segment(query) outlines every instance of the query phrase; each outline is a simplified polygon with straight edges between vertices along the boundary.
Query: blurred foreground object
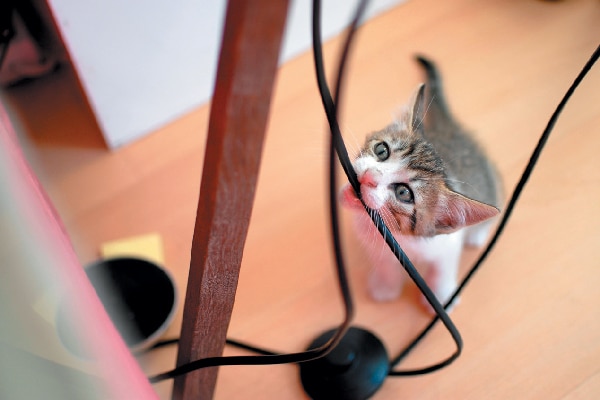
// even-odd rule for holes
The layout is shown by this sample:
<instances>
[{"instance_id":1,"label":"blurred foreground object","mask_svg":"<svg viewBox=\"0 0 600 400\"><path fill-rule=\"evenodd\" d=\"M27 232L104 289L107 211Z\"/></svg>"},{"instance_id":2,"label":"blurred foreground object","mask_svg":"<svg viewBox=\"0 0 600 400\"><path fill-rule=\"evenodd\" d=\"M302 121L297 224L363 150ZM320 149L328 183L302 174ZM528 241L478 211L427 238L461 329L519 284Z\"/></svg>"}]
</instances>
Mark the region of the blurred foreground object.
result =
<instances>
[{"instance_id":1,"label":"blurred foreground object","mask_svg":"<svg viewBox=\"0 0 600 400\"><path fill-rule=\"evenodd\" d=\"M0 266L0 399L156 399L156 395L111 322L76 257L68 237L40 184L31 171L20 149L14 132L4 108L0 107ZM56 320L58 304L68 304L64 317L69 323L69 336L83 351L84 356L74 354L67 349L57 334Z\"/></svg>"}]
</instances>

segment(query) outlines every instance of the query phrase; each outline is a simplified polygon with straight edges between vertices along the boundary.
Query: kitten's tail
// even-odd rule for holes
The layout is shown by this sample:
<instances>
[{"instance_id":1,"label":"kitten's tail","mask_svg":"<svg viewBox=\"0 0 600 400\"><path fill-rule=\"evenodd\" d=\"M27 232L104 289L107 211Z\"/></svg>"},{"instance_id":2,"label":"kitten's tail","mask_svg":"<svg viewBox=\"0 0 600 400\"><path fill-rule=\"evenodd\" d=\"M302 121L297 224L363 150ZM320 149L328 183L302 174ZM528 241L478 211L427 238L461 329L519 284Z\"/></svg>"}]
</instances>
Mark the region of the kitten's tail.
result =
<instances>
[{"instance_id":1,"label":"kitten's tail","mask_svg":"<svg viewBox=\"0 0 600 400\"><path fill-rule=\"evenodd\" d=\"M432 124L454 122L452 115L446 102L442 87L442 83L440 75L437 68L433 62L421 55L416 55L415 58L421 65L425 71L427 79L426 87L427 91L426 102L426 119Z\"/></svg>"}]
</instances>

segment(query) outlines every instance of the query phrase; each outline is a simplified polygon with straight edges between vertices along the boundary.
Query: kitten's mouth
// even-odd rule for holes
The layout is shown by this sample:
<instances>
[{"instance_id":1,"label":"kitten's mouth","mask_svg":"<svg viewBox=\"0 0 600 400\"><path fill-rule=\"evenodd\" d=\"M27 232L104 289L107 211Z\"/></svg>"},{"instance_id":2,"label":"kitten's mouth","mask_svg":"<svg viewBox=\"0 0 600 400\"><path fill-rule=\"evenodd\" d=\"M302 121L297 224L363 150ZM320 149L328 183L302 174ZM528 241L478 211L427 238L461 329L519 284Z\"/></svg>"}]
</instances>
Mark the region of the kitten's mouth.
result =
<instances>
[{"instance_id":1,"label":"kitten's mouth","mask_svg":"<svg viewBox=\"0 0 600 400\"><path fill-rule=\"evenodd\" d=\"M355 209L364 210L364 207L361 201L357 196L353 188L350 184L343 187L340 197L341 203L345 206L349 208ZM362 187L365 185L361 185L361 189L362 195L363 200L368 207L372 209L377 209L379 208L369 192Z\"/></svg>"},{"instance_id":2,"label":"kitten's mouth","mask_svg":"<svg viewBox=\"0 0 600 400\"><path fill-rule=\"evenodd\" d=\"M364 209L362 203L356 194L353 188L350 184L346 184L343 188L340 194L340 200L343 205L349 208L356 209Z\"/></svg>"}]
</instances>

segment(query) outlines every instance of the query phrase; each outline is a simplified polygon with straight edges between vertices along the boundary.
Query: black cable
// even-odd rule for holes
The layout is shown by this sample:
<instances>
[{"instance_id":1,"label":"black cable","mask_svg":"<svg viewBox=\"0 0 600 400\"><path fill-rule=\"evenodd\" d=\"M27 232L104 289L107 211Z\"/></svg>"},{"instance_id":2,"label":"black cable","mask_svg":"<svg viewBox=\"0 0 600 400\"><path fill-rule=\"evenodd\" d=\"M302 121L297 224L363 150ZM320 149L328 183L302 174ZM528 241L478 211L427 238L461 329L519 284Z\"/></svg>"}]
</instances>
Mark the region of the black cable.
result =
<instances>
[{"instance_id":1,"label":"black cable","mask_svg":"<svg viewBox=\"0 0 600 400\"><path fill-rule=\"evenodd\" d=\"M335 99L331 101L331 95L327 87L323 66L320 43L313 42L318 85L332 135L332 142L336 149L341 164L348 179L360 201L387 244L413 281L426 298L451 335L456 345L456 351L446 359L434 365L422 369L423 373L431 372L448 365L460 356L463 346L462 339L458 330L444 309L447 306L442 306L395 239L378 212L369 208L362 199L359 182L350 160L341 135L338 123L337 112L339 108L339 102L344 74L351 43L366 5L367 1L362 0L359 4L353 20L348 30L338 68ZM320 0L314 0L313 10L320 9ZM319 22L313 14L313 29ZM330 166L331 172L336 165Z\"/></svg>"},{"instance_id":2,"label":"black cable","mask_svg":"<svg viewBox=\"0 0 600 400\"><path fill-rule=\"evenodd\" d=\"M336 116L337 112L336 103L334 103L325 78L322 50L320 22L320 14L321 6L319 0L313 0L312 24L313 54L318 89L322 100L326 116L329 123L331 135L330 139L328 164L329 172L329 190L330 224L332 232L332 238L334 245L335 259L344 272L343 276L344 282L340 282L340 289L348 288L347 277L345 273L346 269L344 264L340 238L339 221L339 216L337 204L337 175L335 157L336 151L339 155L345 153L346 158L348 157L342 141ZM347 164L341 163L348 178L358 183L358 179L352 167ZM353 25L356 24L362 13L365 1L363 0L359 5L355 14ZM340 65L344 64L344 60L340 60ZM344 297L350 294L346 293Z\"/></svg>"},{"instance_id":3,"label":"black cable","mask_svg":"<svg viewBox=\"0 0 600 400\"><path fill-rule=\"evenodd\" d=\"M270 356L281 354L276 352L271 351L248 344L232 339L226 339L226 344L235 347L252 352L263 355L272 355ZM169 346L178 344L180 340L179 338L173 338L160 341L156 343L146 351L150 351Z\"/></svg>"},{"instance_id":4,"label":"black cable","mask_svg":"<svg viewBox=\"0 0 600 400\"><path fill-rule=\"evenodd\" d=\"M530 177L553 128L560 114L577 87L598 59L600 55L600 45L599 45L569 88L549 120L547 125L540 138L521 177L516 186L510 199L503 216L494 234L483 252L452 295L446 305L451 304L461 292L480 267L495 245L499 237L502 233L524 188ZM404 357L408 355L436 324L440 318L435 317L425 329L395 358L391 362L390 367L396 366ZM391 370L389 375L394 376L408 376L421 374L423 370L419 369L400 371Z\"/></svg>"},{"instance_id":5,"label":"black cable","mask_svg":"<svg viewBox=\"0 0 600 400\"><path fill-rule=\"evenodd\" d=\"M313 5L312 22L313 54L318 87L321 95L328 120L333 128L337 130L337 135L333 134L330 139L329 152L329 196L330 222L335 259L339 270L338 275L339 281L339 285L346 303L346 308L353 316L354 312L351 293L349 291L349 287L341 244L339 228L339 221L337 195L337 178L335 157L335 153L334 149L340 140L339 129L336 119L336 108L331 98L324 73L324 65L322 55L320 12L321 9L320 0L314 0ZM355 15L354 21L359 19L364 9L364 0L360 3ZM332 124L332 118L335 123Z\"/></svg>"},{"instance_id":6,"label":"black cable","mask_svg":"<svg viewBox=\"0 0 600 400\"><path fill-rule=\"evenodd\" d=\"M244 343L240 341L232 339L226 339L226 344L235 347L252 352L263 355L275 355L279 354L279 353L268 350Z\"/></svg>"},{"instance_id":7,"label":"black cable","mask_svg":"<svg viewBox=\"0 0 600 400\"><path fill-rule=\"evenodd\" d=\"M331 140L333 143L330 147L335 147L343 169L354 190L360 193L360 184L357 176L349 160L348 154L341 138L341 134L337 118L337 103L332 98L325 76L322 50L320 26L320 0L313 0L313 11L312 18L313 36L313 53L317 84L331 134ZM349 46L365 7L366 1L362 0L357 7L357 11L348 31L343 51L338 66L338 78L336 92L336 99L339 99L338 95L341 89L341 82L344 70L345 61L349 51Z\"/></svg>"}]
</instances>

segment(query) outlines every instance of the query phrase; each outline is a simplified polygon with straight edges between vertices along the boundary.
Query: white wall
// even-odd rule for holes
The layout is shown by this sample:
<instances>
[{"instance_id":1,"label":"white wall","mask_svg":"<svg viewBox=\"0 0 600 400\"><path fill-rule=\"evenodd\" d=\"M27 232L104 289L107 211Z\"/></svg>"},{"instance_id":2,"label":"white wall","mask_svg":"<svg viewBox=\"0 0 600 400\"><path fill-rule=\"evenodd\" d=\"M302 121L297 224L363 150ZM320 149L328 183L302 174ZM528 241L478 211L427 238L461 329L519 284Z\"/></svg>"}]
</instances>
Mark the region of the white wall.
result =
<instances>
[{"instance_id":1,"label":"white wall","mask_svg":"<svg viewBox=\"0 0 600 400\"><path fill-rule=\"evenodd\" d=\"M115 148L151 132L206 102L212 93L226 4L226 0L166 0L160 1L138 0L48 0L61 34L109 147ZM311 0L294 0L290 8L281 59L285 61L311 47ZM322 29L324 38L331 37L345 27L358 0L323 0ZM403 0L372 0L367 15L372 16Z\"/></svg>"}]
</instances>

